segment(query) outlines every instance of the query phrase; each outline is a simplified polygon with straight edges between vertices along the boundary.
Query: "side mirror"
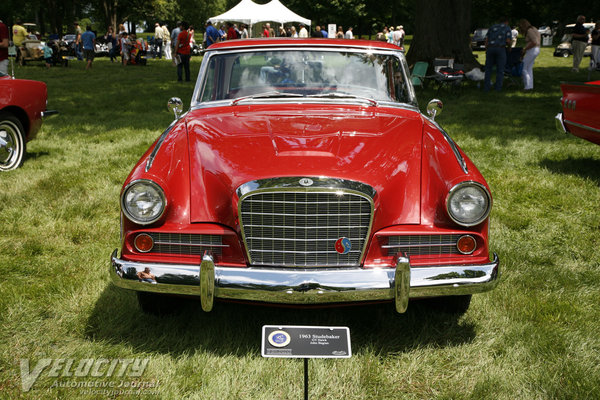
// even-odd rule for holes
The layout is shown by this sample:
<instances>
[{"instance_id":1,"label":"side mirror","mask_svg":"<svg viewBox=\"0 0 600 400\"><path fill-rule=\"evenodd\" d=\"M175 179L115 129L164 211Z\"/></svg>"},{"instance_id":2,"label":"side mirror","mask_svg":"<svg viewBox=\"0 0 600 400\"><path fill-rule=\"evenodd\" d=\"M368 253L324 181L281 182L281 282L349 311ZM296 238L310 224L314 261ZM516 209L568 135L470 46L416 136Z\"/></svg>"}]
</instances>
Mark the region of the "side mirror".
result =
<instances>
[{"instance_id":1,"label":"side mirror","mask_svg":"<svg viewBox=\"0 0 600 400\"><path fill-rule=\"evenodd\" d=\"M181 99L177 97L173 97L168 100L167 106L168 110L174 113L175 119L178 119L181 114L183 110L183 103Z\"/></svg>"},{"instance_id":2,"label":"side mirror","mask_svg":"<svg viewBox=\"0 0 600 400\"><path fill-rule=\"evenodd\" d=\"M437 115L441 114L441 112L443 108L443 104L441 100L437 99L432 99L428 104L426 110L427 114L434 120Z\"/></svg>"}]
</instances>

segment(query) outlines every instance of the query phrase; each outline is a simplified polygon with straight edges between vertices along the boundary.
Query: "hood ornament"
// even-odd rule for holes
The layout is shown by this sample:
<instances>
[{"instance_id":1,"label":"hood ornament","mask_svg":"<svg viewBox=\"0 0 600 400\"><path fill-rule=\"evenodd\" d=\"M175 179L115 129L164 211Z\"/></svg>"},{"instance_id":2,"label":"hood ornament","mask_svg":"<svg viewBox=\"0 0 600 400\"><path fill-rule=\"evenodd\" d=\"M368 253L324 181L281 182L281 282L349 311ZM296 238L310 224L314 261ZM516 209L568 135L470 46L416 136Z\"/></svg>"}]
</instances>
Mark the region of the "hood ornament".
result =
<instances>
[{"instance_id":1,"label":"hood ornament","mask_svg":"<svg viewBox=\"0 0 600 400\"><path fill-rule=\"evenodd\" d=\"M308 178L303 178L299 180L299 183L300 185L305 187L312 186L314 182L313 181L312 179Z\"/></svg>"}]
</instances>

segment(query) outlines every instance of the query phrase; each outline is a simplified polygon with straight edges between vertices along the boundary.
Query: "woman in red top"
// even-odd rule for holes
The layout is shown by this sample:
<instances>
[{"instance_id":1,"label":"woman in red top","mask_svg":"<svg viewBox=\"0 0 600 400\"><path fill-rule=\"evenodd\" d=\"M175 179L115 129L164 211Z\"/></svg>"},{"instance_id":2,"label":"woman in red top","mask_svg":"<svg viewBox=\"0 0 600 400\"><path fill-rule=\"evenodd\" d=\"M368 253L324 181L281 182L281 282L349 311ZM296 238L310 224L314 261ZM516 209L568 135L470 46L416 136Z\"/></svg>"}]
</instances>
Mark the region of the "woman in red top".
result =
<instances>
[{"instance_id":1,"label":"woman in red top","mask_svg":"<svg viewBox=\"0 0 600 400\"><path fill-rule=\"evenodd\" d=\"M181 27L182 29L177 38L175 46L177 54L181 61L177 65L177 71L178 81L182 81L182 69L185 69L185 73L186 81L190 81L190 44L191 36L188 31L189 25L187 22L182 22Z\"/></svg>"}]
</instances>

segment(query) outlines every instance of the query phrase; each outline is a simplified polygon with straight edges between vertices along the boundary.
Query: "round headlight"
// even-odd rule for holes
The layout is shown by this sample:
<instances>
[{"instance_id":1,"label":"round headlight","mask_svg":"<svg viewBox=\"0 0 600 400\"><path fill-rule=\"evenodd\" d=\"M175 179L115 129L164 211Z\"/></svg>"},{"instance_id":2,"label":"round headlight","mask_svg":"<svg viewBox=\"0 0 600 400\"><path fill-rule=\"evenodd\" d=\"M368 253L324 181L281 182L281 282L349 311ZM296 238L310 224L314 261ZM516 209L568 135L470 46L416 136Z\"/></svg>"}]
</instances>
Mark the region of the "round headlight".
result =
<instances>
[{"instance_id":1,"label":"round headlight","mask_svg":"<svg viewBox=\"0 0 600 400\"><path fill-rule=\"evenodd\" d=\"M143 225L147 225L156 222L162 215L166 207L166 199L163 191L159 185L152 181L148 180L138 180L130 183L123 192L121 202L123 212L132 222Z\"/></svg>"},{"instance_id":2,"label":"round headlight","mask_svg":"<svg viewBox=\"0 0 600 400\"><path fill-rule=\"evenodd\" d=\"M491 207L491 198L486 188L482 185L476 182L463 182L453 187L449 192L446 203L449 216L455 222L463 226L474 226L484 221L489 214Z\"/></svg>"}]
</instances>

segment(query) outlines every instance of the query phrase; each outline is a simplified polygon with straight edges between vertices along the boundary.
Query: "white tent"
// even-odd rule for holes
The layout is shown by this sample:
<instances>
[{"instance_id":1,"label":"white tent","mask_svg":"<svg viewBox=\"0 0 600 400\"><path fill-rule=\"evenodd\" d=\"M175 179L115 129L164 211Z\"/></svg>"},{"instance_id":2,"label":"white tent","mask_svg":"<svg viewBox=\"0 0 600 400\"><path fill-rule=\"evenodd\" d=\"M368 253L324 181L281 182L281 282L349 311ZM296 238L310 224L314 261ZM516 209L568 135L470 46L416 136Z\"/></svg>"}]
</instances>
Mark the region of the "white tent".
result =
<instances>
[{"instance_id":1,"label":"white tent","mask_svg":"<svg viewBox=\"0 0 600 400\"><path fill-rule=\"evenodd\" d=\"M246 24L250 26L262 22L276 22L280 24L291 22L300 22L310 27L311 20L302 17L287 8L278 0L272 0L268 3L263 5L256 4L251 0L242 0L236 6L222 14L208 19L214 24L229 22L237 22Z\"/></svg>"}]
</instances>

